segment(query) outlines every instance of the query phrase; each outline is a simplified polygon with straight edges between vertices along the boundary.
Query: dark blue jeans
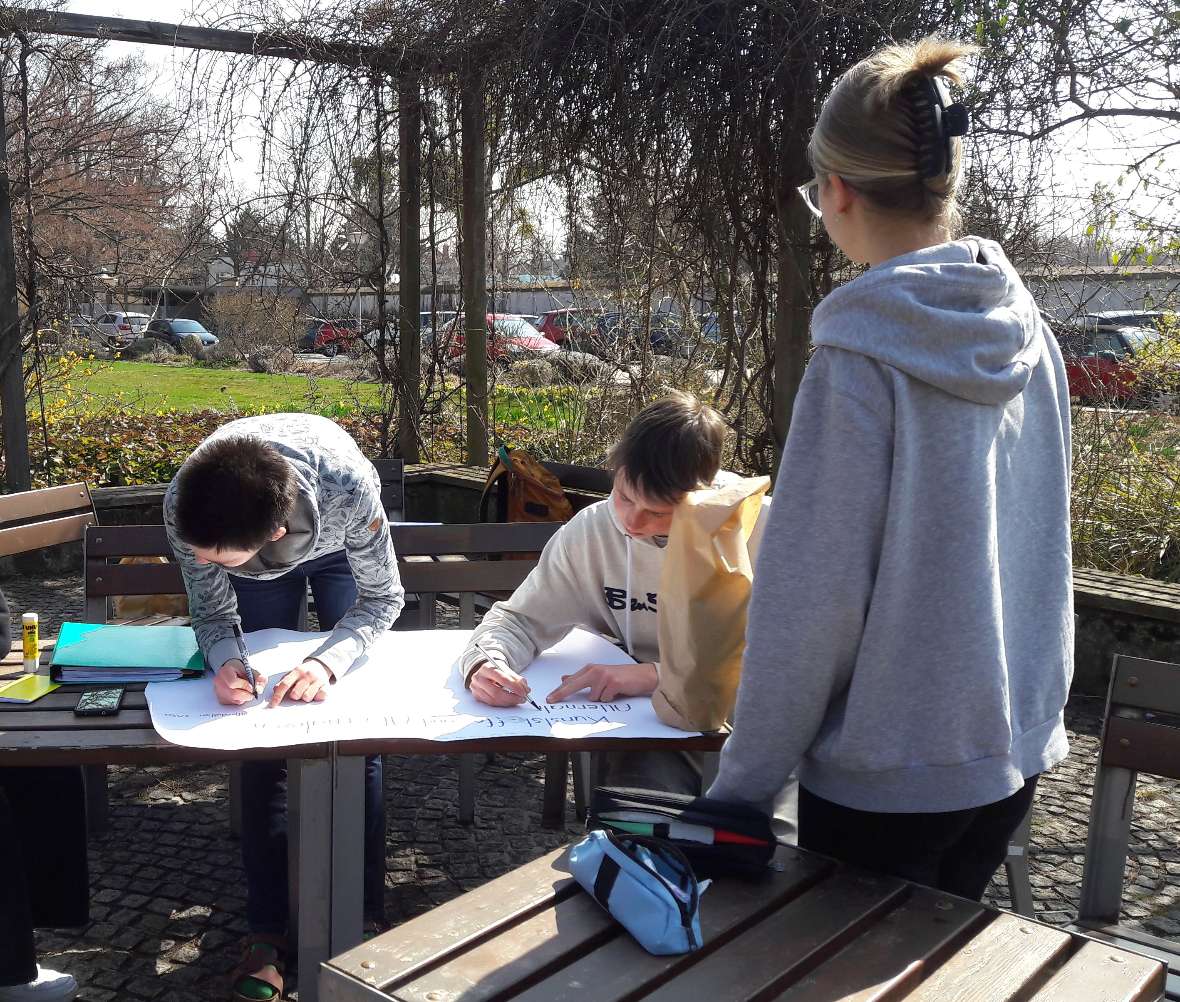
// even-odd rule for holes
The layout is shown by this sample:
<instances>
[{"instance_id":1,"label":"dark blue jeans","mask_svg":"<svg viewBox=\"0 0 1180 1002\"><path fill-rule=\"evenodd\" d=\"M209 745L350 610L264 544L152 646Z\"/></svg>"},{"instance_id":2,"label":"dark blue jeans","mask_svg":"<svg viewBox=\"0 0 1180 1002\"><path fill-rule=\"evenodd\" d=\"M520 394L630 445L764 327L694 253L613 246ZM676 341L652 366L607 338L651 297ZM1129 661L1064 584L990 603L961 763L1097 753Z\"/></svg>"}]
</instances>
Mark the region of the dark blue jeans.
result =
<instances>
[{"instance_id":1,"label":"dark blue jeans","mask_svg":"<svg viewBox=\"0 0 1180 1002\"><path fill-rule=\"evenodd\" d=\"M288 922L287 809L287 764L284 760L246 761L242 766L242 853L247 882L247 921L252 932L286 935ZM274 580L261 580L230 575L244 632L270 628L297 629L309 580L322 630L330 630L354 603L358 592L343 550L306 562ZM369 756L365 762L364 905L365 921L384 921L385 842L382 767L380 756Z\"/></svg>"}]
</instances>

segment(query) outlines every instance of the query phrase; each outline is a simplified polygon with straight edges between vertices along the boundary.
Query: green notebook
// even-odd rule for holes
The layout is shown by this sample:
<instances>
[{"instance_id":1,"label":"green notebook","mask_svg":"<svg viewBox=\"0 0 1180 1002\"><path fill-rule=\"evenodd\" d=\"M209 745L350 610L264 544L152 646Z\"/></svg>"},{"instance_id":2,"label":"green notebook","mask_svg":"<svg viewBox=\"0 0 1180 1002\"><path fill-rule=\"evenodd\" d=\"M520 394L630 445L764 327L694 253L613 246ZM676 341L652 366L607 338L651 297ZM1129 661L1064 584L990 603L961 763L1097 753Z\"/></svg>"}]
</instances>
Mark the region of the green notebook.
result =
<instances>
[{"instance_id":1,"label":"green notebook","mask_svg":"<svg viewBox=\"0 0 1180 1002\"><path fill-rule=\"evenodd\" d=\"M52 682L49 677L38 674L25 674L16 679L0 683L0 703L30 703L59 688L59 683Z\"/></svg>"},{"instance_id":2,"label":"green notebook","mask_svg":"<svg viewBox=\"0 0 1180 1002\"><path fill-rule=\"evenodd\" d=\"M204 673L205 663L191 627L163 626L125 626L66 622L62 624L51 661L51 679L65 683L117 683L163 681L199 677Z\"/></svg>"}]
</instances>

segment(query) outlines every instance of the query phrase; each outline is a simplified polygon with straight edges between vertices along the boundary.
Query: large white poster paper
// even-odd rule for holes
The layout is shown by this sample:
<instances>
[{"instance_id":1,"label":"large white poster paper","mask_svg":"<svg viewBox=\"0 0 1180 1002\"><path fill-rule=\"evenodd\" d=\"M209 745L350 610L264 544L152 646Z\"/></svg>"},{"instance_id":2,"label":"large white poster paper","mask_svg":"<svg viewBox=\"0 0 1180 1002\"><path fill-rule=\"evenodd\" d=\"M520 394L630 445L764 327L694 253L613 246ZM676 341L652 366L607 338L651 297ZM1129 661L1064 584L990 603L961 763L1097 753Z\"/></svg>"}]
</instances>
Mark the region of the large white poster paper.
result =
<instances>
[{"instance_id":1,"label":"large white poster paper","mask_svg":"<svg viewBox=\"0 0 1180 1002\"><path fill-rule=\"evenodd\" d=\"M196 680L150 684L145 690L154 728L167 740L178 745L226 750L372 738L417 738L444 741L518 735L577 737L683 738L687 734L660 723L647 697L625 697L613 703L565 702L547 705L544 698L568 674L588 663L624 664L631 660L610 642L578 629L535 661L526 674L540 711L527 704L512 708L493 708L480 703L463 688L454 666L469 637L470 631L433 630L386 632L356 666L331 688L327 699L317 704L288 703L269 709L264 698L241 707L223 706L216 701L209 676ZM267 696L282 674L315 650L326 635L268 629L247 635L252 664L268 676Z\"/></svg>"}]
</instances>

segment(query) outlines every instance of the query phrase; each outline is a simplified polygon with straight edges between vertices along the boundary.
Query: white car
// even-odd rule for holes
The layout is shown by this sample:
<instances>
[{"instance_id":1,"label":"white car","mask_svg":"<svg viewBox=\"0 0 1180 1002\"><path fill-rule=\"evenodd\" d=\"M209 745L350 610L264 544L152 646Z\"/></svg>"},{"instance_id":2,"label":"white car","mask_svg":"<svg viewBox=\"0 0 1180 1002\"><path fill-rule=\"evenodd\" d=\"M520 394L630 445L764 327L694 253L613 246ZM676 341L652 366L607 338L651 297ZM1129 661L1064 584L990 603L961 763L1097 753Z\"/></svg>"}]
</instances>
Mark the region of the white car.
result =
<instances>
[{"instance_id":1,"label":"white car","mask_svg":"<svg viewBox=\"0 0 1180 1002\"><path fill-rule=\"evenodd\" d=\"M151 319L149 315L138 313L133 313L118 311L104 313L96 322L97 327L108 336L125 338L142 335Z\"/></svg>"}]
</instances>

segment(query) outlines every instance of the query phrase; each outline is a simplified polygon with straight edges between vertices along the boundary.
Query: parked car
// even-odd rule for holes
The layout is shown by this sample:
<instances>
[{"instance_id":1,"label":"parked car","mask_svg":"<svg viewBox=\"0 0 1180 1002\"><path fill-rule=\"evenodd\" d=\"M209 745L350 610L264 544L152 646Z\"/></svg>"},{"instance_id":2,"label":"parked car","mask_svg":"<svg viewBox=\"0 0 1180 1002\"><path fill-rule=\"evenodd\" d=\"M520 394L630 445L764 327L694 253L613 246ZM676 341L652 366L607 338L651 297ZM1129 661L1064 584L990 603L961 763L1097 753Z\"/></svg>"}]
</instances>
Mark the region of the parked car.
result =
<instances>
[{"instance_id":1,"label":"parked car","mask_svg":"<svg viewBox=\"0 0 1180 1002\"><path fill-rule=\"evenodd\" d=\"M603 357L621 360L631 358L638 353L645 330L652 353L685 358L691 354L694 344L693 339L688 335L680 318L670 313L652 313L647 321L641 314L617 312L609 312L597 316L595 325L591 328L585 325L570 329L563 346Z\"/></svg>"},{"instance_id":2,"label":"parked car","mask_svg":"<svg viewBox=\"0 0 1180 1002\"><path fill-rule=\"evenodd\" d=\"M353 318L330 320L313 318L308 320L306 330L297 343L296 351L317 352L327 357L332 357L353 347L359 336L357 319Z\"/></svg>"},{"instance_id":3,"label":"parked car","mask_svg":"<svg viewBox=\"0 0 1180 1002\"><path fill-rule=\"evenodd\" d=\"M571 335L584 337L594 332L603 314L602 311L582 308L561 308L548 311L537 318L534 325L544 336L556 344L564 346Z\"/></svg>"},{"instance_id":4,"label":"parked car","mask_svg":"<svg viewBox=\"0 0 1180 1002\"><path fill-rule=\"evenodd\" d=\"M1083 318L1083 327L1095 329L1112 329L1129 327L1138 328L1157 328L1167 321L1175 319L1176 315L1165 311L1127 310L1111 310L1085 314Z\"/></svg>"},{"instance_id":5,"label":"parked car","mask_svg":"<svg viewBox=\"0 0 1180 1002\"><path fill-rule=\"evenodd\" d=\"M68 321L71 328L74 332L85 335L88 335L97 330L97 323L95 318L83 315L70 315Z\"/></svg>"},{"instance_id":6,"label":"parked car","mask_svg":"<svg viewBox=\"0 0 1180 1002\"><path fill-rule=\"evenodd\" d=\"M197 321L185 319L156 319L149 321L143 336L157 339L176 347L187 337L196 336L204 347L209 347L218 343L218 338Z\"/></svg>"},{"instance_id":7,"label":"parked car","mask_svg":"<svg viewBox=\"0 0 1180 1002\"><path fill-rule=\"evenodd\" d=\"M546 338L534 327L518 315L488 313L486 317L489 335L488 348L488 357L491 362L507 363L521 358L542 355L559 350L558 346ZM455 360L465 355L465 336L463 332L463 317L461 313L438 332L445 341L447 355Z\"/></svg>"},{"instance_id":8,"label":"parked car","mask_svg":"<svg viewBox=\"0 0 1180 1002\"><path fill-rule=\"evenodd\" d=\"M96 323L98 327L104 334L114 337L125 337L142 335L151 319L148 315L140 313L132 313L120 311L111 311L100 316Z\"/></svg>"},{"instance_id":9,"label":"parked car","mask_svg":"<svg viewBox=\"0 0 1180 1002\"><path fill-rule=\"evenodd\" d=\"M1161 340L1162 335L1152 327L1120 327L1116 328L1083 329L1071 328L1056 333L1064 360L1070 396L1079 398L1085 403L1100 401L1119 403L1132 402L1146 395L1142 387L1136 385L1139 378L1132 360L1148 346Z\"/></svg>"}]
</instances>

